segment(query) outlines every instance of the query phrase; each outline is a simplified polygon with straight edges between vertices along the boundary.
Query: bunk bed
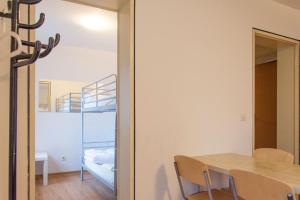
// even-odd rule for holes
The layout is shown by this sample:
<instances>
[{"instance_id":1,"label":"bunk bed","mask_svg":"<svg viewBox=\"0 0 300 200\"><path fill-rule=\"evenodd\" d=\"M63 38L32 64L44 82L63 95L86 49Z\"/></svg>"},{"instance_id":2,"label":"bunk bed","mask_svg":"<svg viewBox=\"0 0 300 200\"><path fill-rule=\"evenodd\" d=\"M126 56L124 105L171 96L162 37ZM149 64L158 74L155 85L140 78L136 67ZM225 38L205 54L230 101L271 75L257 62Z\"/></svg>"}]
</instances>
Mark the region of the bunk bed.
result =
<instances>
[{"instance_id":1,"label":"bunk bed","mask_svg":"<svg viewBox=\"0 0 300 200\"><path fill-rule=\"evenodd\" d=\"M67 94L61 96L56 99L56 112L81 112L81 93L73 93L71 92Z\"/></svg>"},{"instance_id":2,"label":"bunk bed","mask_svg":"<svg viewBox=\"0 0 300 200\"><path fill-rule=\"evenodd\" d=\"M82 155L81 180L84 181L84 170L86 170L95 177L101 182L107 186L116 194L116 183L117 177L116 168L117 162L116 157L117 147L116 143L117 125L117 106L116 102L117 82L117 76L113 74L106 77L82 88L82 100L81 104L82 122ZM88 133L85 133L85 122L84 118L87 113L106 113L111 112L115 113L115 122L114 139L110 140L102 141L98 139L95 141L87 140L84 136Z\"/></svg>"}]
</instances>

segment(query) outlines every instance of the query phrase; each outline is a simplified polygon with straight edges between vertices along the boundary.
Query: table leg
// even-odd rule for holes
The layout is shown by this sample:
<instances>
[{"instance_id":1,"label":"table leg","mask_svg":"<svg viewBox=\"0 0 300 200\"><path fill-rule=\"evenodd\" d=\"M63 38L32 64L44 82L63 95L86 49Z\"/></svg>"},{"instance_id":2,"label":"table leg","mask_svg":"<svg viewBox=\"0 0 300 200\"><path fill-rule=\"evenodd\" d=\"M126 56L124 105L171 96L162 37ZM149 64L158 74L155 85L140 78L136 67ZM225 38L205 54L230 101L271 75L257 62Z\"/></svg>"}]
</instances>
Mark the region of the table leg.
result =
<instances>
[{"instance_id":1,"label":"table leg","mask_svg":"<svg viewBox=\"0 0 300 200\"><path fill-rule=\"evenodd\" d=\"M46 160L44 161L43 170L43 185L46 186L48 185L48 161Z\"/></svg>"}]
</instances>

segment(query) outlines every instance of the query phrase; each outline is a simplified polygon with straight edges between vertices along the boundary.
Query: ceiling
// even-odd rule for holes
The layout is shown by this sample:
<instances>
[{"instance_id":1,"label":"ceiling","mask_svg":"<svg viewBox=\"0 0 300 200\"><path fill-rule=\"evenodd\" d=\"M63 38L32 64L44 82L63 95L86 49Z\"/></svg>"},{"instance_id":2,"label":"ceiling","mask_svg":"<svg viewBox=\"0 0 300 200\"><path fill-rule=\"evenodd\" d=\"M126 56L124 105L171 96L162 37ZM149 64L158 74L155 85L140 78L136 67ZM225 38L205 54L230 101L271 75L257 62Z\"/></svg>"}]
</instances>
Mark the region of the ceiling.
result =
<instances>
[{"instance_id":1,"label":"ceiling","mask_svg":"<svg viewBox=\"0 0 300 200\"><path fill-rule=\"evenodd\" d=\"M296 9L300 9L300 0L273 0L279 3L283 4Z\"/></svg>"},{"instance_id":2,"label":"ceiling","mask_svg":"<svg viewBox=\"0 0 300 200\"><path fill-rule=\"evenodd\" d=\"M276 57L277 53L277 49L274 49L262 46L257 45L255 49L255 54L256 58L263 58Z\"/></svg>"},{"instance_id":3,"label":"ceiling","mask_svg":"<svg viewBox=\"0 0 300 200\"><path fill-rule=\"evenodd\" d=\"M45 24L40 28L36 31L36 37L43 42L47 42L49 36L54 36L56 32L61 34L61 44L59 45L72 46L82 48L96 49L116 52L117 48L117 13L115 12L88 6L61 0L47 0L42 2L36 6L36 18L38 18L40 12L44 12L46 16ZM92 20L89 20L91 16L97 16L97 19L99 19L106 23L107 27L105 29L97 30L91 30L81 25L80 22L87 17L87 24ZM95 22L99 24L99 20Z\"/></svg>"},{"instance_id":4,"label":"ceiling","mask_svg":"<svg viewBox=\"0 0 300 200\"><path fill-rule=\"evenodd\" d=\"M256 36L255 41L255 56L256 64L264 63L265 61L276 60L277 58L277 49L278 43L276 40L272 40L267 38Z\"/></svg>"},{"instance_id":5,"label":"ceiling","mask_svg":"<svg viewBox=\"0 0 300 200\"><path fill-rule=\"evenodd\" d=\"M268 57L277 56L277 51L278 47L283 47L290 46L291 44L287 42L278 41L274 39L272 39L265 37L259 36L255 36L255 51L256 57Z\"/></svg>"}]
</instances>

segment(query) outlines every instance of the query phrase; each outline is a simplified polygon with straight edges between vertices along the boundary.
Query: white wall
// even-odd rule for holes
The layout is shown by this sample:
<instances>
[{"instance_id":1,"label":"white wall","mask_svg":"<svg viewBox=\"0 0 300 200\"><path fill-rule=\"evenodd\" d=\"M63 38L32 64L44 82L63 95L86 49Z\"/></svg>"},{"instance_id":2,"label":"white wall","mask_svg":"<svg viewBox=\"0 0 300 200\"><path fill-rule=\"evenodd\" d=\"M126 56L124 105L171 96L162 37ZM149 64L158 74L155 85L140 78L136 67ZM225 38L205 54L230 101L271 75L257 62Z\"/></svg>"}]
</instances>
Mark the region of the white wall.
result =
<instances>
[{"instance_id":1,"label":"white wall","mask_svg":"<svg viewBox=\"0 0 300 200\"><path fill-rule=\"evenodd\" d=\"M38 104L39 90L38 84L36 84L36 143L36 152L47 152L49 155L49 169L50 173L54 173L68 171L75 171L80 169L80 157L81 153L80 149L81 139L81 117L80 113L56 113L56 98L69 92L80 92L82 87L87 84L83 82L64 81L58 80L44 80L51 82L51 112L39 112ZM42 163L37 163L37 169L36 173L39 174L42 172ZM67 157L65 161L60 158L63 156Z\"/></svg>"},{"instance_id":2,"label":"white wall","mask_svg":"<svg viewBox=\"0 0 300 200\"><path fill-rule=\"evenodd\" d=\"M59 113L52 112L48 113L37 113L36 142L36 151L46 151L49 155L49 172L52 173L75 171L79 171L81 166L81 113ZM111 113L100 114L86 114L85 121L85 141L105 140L114 140L114 122L115 114ZM41 174L41 165L37 164L37 173ZM65 160L62 160L62 156L65 156Z\"/></svg>"},{"instance_id":3,"label":"white wall","mask_svg":"<svg viewBox=\"0 0 300 200\"><path fill-rule=\"evenodd\" d=\"M98 50L94 49L82 48L70 46L57 46L53 51L48 57L44 59L38 60L36 72L37 78L41 79L58 80L78 81L83 82L93 82L99 80L100 78L117 72L117 52Z\"/></svg>"},{"instance_id":4,"label":"white wall","mask_svg":"<svg viewBox=\"0 0 300 200\"><path fill-rule=\"evenodd\" d=\"M192 0L188 1L176 0L136 0L136 47L135 51L136 91L136 199L150 200L157 199L181 199L178 185L173 165L173 155L178 154L197 155L226 152L233 152L251 155L252 147L253 116L252 93L252 28L254 27L296 38L300 38L300 28L299 24L300 12L276 3L270 0L253 0L249 1L233 0L226 1L210 0ZM240 121L240 113L245 113L247 117L246 121Z\"/></svg>"},{"instance_id":5,"label":"white wall","mask_svg":"<svg viewBox=\"0 0 300 200\"><path fill-rule=\"evenodd\" d=\"M294 56L295 49L295 45L285 45L287 44L278 46L277 57L277 118L277 147L293 154L296 154L294 146L295 142L295 96L295 54Z\"/></svg>"},{"instance_id":6,"label":"white wall","mask_svg":"<svg viewBox=\"0 0 300 200\"><path fill-rule=\"evenodd\" d=\"M49 155L49 172L52 173L80 170L81 142L81 113L55 113L55 99L60 96L69 92L80 92L82 87L87 84L98 80L117 71L117 55L115 52L91 49L87 49L69 46L58 46L48 58L38 61L36 65L36 151L46 151ZM108 140L108 138L114 138L114 130L115 116L112 112L108 114L100 114L94 115L90 114L86 117L88 125L88 130L86 130L91 136L96 134L99 140ZM52 83L51 99L52 103L52 112L38 112L38 82L42 80L50 80ZM41 171L41 166L37 165L37 171L38 175ZM67 158L65 161L60 160L63 155Z\"/></svg>"}]
</instances>

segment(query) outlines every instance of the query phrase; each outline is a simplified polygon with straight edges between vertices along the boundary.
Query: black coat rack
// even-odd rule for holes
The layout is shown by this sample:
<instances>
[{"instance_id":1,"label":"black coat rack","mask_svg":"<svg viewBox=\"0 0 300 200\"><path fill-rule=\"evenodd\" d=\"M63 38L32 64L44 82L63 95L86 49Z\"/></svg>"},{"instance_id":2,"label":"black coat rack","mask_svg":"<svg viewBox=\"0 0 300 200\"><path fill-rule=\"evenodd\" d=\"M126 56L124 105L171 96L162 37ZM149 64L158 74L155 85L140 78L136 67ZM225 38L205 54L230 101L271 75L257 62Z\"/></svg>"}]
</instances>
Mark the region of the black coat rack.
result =
<instances>
[{"instance_id":1,"label":"black coat rack","mask_svg":"<svg viewBox=\"0 0 300 200\"><path fill-rule=\"evenodd\" d=\"M17 126L17 116L18 106L17 102L18 98L18 69L21 67L28 66L34 63L37 59L47 57L45 56L49 55L53 48L57 46L60 40L60 35L56 34L54 38L52 37L49 38L48 44L43 44L39 41L32 42L30 41L22 40L22 45L29 47L27 48L33 47L33 53L27 53L23 52L16 56L11 58L10 65L10 110L9 133L9 196L9 200L16 200L17 192ZM34 24L26 24L20 23L19 16L19 8L20 4L25 4L29 6L40 3L43 0L8 0L8 8L11 12L10 13L0 12L0 17L8 18L11 19L11 31L19 34L19 29L23 29L32 30L36 29L42 26L45 20L45 14L41 13L38 21ZM15 38L11 38L11 51L15 51L18 47Z\"/></svg>"}]
</instances>

